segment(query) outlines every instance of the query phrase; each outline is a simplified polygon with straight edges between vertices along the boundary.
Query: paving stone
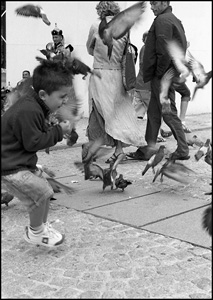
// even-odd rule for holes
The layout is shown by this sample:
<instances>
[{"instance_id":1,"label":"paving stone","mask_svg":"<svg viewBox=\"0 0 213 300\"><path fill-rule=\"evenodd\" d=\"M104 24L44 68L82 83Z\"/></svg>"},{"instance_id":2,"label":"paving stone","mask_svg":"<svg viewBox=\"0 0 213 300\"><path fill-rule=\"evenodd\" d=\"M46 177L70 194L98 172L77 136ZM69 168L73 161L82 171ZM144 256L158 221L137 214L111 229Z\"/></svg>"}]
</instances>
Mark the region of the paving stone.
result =
<instances>
[{"instance_id":1,"label":"paving stone","mask_svg":"<svg viewBox=\"0 0 213 300\"><path fill-rule=\"evenodd\" d=\"M163 215L172 217L161 222L167 222L167 228L179 223L174 223L175 212L173 199L181 199L178 204L180 215L175 216L176 220L180 220L187 209L193 208L195 213L191 219L191 223L184 223L187 230L199 227L201 214L196 207L209 204L212 198L203 194L210 190L211 174L211 167L201 159L197 164L194 160L194 155L198 148L190 148L190 159L184 163L196 172L190 185L184 185L165 178L163 183L158 182L152 183L153 175L151 171L142 177L141 172L147 162L128 161L118 166L119 171L125 174L134 183L122 193L108 190L102 194L100 181L84 181L83 176L73 165L73 161L81 158L81 144L86 141L85 130L88 121L85 117L76 125L79 136L78 144L73 147L68 147L65 140L52 147L49 156L43 150L38 153L39 163L48 167L54 171L58 179L76 188L77 192L70 197L63 193L54 195L59 199L50 203L49 219L55 229L65 233L66 237L64 243L56 249L48 249L28 244L23 239L24 226L28 224L28 215L19 200L15 198L10 202L8 207L2 205L1 213L2 221L2 250L1 254L2 280L2 299L10 299L81 299L204 299L212 299L212 248L210 242L207 246L194 243L186 239L181 241L181 236L169 236L166 227L161 231L160 220L156 220L154 231L144 226L135 226L136 215L140 216L139 212L133 213L132 206L127 204L137 201L128 197L132 195L137 197L150 195L150 191L156 195L166 195L168 202L168 208ZM203 141L211 135L211 114L187 116L187 124ZM92 211L96 206L110 207L114 205L114 215L119 214L119 208L126 212L126 216L123 220L109 219L105 216L93 215ZM176 146L175 138L169 137L165 143L171 152ZM203 234L211 243L211 239L206 232L193 230L198 234ZM139 123L144 133L146 119ZM126 147L125 151L135 151L135 147ZM100 159L100 164L104 165L104 157ZM148 221L148 213L143 212ZM164 207L159 205L158 210Z\"/></svg>"}]
</instances>

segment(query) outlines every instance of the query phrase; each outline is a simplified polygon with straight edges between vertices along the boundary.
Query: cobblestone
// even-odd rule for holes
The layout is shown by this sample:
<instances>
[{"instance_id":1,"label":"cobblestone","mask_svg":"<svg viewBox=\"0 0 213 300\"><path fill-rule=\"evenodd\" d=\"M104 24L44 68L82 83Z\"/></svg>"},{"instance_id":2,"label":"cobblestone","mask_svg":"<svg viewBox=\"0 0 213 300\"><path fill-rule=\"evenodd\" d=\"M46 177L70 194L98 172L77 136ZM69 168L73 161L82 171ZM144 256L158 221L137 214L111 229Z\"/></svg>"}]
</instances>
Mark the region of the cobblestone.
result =
<instances>
[{"instance_id":1,"label":"cobblestone","mask_svg":"<svg viewBox=\"0 0 213 300\"><path fill-rule=\"evenodd\" d=\"M87 299L189 299L212 299L212 251L180 240L101 218L59 205L53 201L50 206L50 221L53 221L55 228L66 234L65 243L56 249L48 249L27 244L22 238L24 226L28 223L28 215L16 197L7 207L3 205L1 213L2 219L2 258L2 288L1 293L2 299ZM80 136L79 144L72 148L66 148L64 142L52 149L49 156L44 152L39 152L39 163L47 166L55 171L58 177L75 174L77 172L72 166L73 157L80 158L79 146L85 139L85 127L78 125L77 130ZM202 161L195 164L191 159L185 163L199 174L199 178L195 177L193 186L184 186L178 183L173 185L173 192L180 195L184 193L185 199L189 196L206 200L202 193L210 190L211 172L211 167ZM141 170L146 162L136 162L131 165L134 172L130 170L127 163L120 165L132 180L141 181ZM190 117L193 122L187 122L188 127L192 124L198 128L199 123L203 119L207 120L211 114L199 117ZM143 178L143 184L154 188L150 181L152 174L147 172L147 176ZM165 190L169 189L169 184L167 180L162 184L157 181L155 186ZM211 128L199 132L203 139L209 136ZM174 139L168 142L170 148L174 147ZM191 157L196 149L192 148L190 152ZM87 124L84 119L82 125Z\"/></svg>"}]
</instances>

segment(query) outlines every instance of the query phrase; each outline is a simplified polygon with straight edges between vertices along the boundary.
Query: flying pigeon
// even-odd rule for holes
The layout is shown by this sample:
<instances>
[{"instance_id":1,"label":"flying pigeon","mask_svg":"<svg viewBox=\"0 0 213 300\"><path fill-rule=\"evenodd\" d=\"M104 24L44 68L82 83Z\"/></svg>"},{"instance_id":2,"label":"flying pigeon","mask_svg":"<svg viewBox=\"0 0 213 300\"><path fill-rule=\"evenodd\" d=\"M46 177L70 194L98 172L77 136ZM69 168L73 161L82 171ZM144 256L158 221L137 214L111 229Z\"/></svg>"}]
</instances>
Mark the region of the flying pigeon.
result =
<instances>
[{"instance_id":1,"label":"flying pigeon","mask_svg":"<svg viewBox=\"0 0 213 300\"><path fill-rule=\"evenodd\" d=\"M42 175L49 183L53 189L54 193L58 193L62 191L62 190L67 194L72 194L76 191L73 188L63 184L58 181L54 178L52 177L55 177L55 173L51 170L50 169L39 164L36 164L36 167L40 170L42 171Z\"/></svg>"},{"instance_id":2,"label":"flying pigeon","mask_svg":"<svg viewBox=\"0 0 213 300\"><path fill-rule=\"evenodd\" d=\"M73 188L63 184L58 181L54 178L50 177L48 177L46 178L50 185L52 186L54 193L58 193L62 191L62 190L67 194L69 195L74 193L76 191Z\"/></svg>"},{"instance_id":3,"label":"flying pigeon","mask_svg":"<svg viewBox=\"0 0 213 300\"><path fill-rule=\"evenodd\" d=\"M113 17L113 19L107 23L106 18L103 19L99 25L98 33L104 44L107 45L108 49L108 56L110 60L112 52L113 46L113 39L117 40L123 37L130 29L136 22L140 20L141 16L144 12L146 7L146 1L140 1L135 4L122 11Z\"/></svg>"},{"instance_id":4,"label":"flying pigeon","mask_svg":"<svg viewBox=\"0 0 213 300\"><path fill-rule=\"evenodd\" d=\"M189 50L187 50L185 55L183 50L176 40L171 40L167 42L167 49L170 56L173 62L175 67L180 74L180 76L178 82L185 82L187 77L191 74L193 76L193 80L194 82L195 80L196 84L191 100L193 100L198 89L203 88L209 81L212 77L212 70L206 73L203 65L193 56Z\"/></svg>"},{"instance_id":5,"label":"flying pigeon","mask_svg":"<svg viewBox=\"0 0 213 300\"><path fill-rule=\"evenodd\" d=\"M203 229L207 231L210 236L212 236L212 203L207 207L209 208L206 208L203 214L202 221L202 225Z\"/></svg>"},{"instance_id":6,"label":"flying pigeon","mask_svg":"<svg viewBox=\"0 0 213 300\"><path fill-rule=\"evenodd\" d=\"M118 178L115 179L115 185L116 189L120 188L122 191L123 192L126 187L131 184L132 184L132 181L124 179L122 174L120 174Z\"/></svg>"},{"instance_id":7,"label":"flying pigeon","mask_svg":"<svg viewBox=\"0 0 213 300\"><path fill-rule=\"evenodd\" d=\"M97 159L97 158L102 156L105 155L103 150L102 152L100 148L103 143L103 139L99 137L99 139L82 144L82 160L81 162L77 161L74 162L74 164L80 171L84 172L84 179L87 180L93 178L99 178L103 181L103 169L98 165L93 162Z\"/></svg>"},{"instance_id":8,"label":"flying pigeon","mask_svg":"<svg viewBox=\"0 0 213 300\"><path fill-rule=\"evenodd\" d=\"M194 57L188 50L187 52L188 60L188 64L191 71L196 84L191 100L193 100L198 89L202 88L203 89L204 87L209 81L212 77L212 70L207 73L206 73L203 65L196 59Z\"/></svg>"},{"instance_id":9,"label":"flying pigeon","mask_svg":"<svg viewBox=\"0 0 213 300\"><path fill-rule=\"evenodd\" d=\"M43 9L39 6L31 4L27 4L27 5L22 6L16 9L15 11L17 15L29 17L41 18L44 23L49 26L51 23L48 19L46 14Z\"/></svg>"},{"instance_id":10,"label":"flying pigeon","mask_svg":"<svg viewBox=\"0 0 213 300\"><path fill-rule=\"evenodd\" d=\"M175 67L180 74L178 82L181 83L181 82L185 82L187 77L190 75L190 72L187 60L186 60L184 51L176 40L169 40L171 41L167 41L167 49L170 56L173 62Z\"/></svg>"},{"instance_id":11,"label":"flying pigeon","mask_svg":"<svg viewBox=\"0 0 213 300\"><path fill-rule=\"evenodd\" d=\"M207 139L204 145L199 148L197 152L196 152L194 156L197 162L198 161L202 158L200 157L202 157L206 155L209 150L210 152L211 148L210 139Z\"/></svg>"},{"instance_id":12,"label":"flying pigeon","mask_svg":"<svg viewBox=\"0 0 213 300\"><path fill-rule=\"evenodd\" d=\"M2 192L1 195L1 204L6 204L4 205L8 206L8 203L12 201L13 199L15 197L7 192Z\"/></svg>"},{"instance_id":13,"label":"flying pigeon","mask_svg":"<svg viewBox=\"0 0 213 300\"><path fill-rule=\"evenodd\" d=\"M194 171L184 165L185 164L178 163L168 159L162 166L162 167L157 170L153 180L154 183L156 179L160 174L161 176L160 181L163 182L163 176L165 176L169 178L184 184L188 184L189 182L188 174L192 173L196 173Z\"/></svg>"},{"instance_id":14,"label":"flying pigeon","mask_svg":"<svg viewBox=\"0 0 213 300\"><path fill-rule=\"evenodd\" d=\"M207 151L207 152L204 157L204 161L208 164L212 166L212 147L209 147Z\"/></svg>"},{"instance_id":15,"label":"flying pigeon","mask_svg":"<svg viewBox=\"0 0 213 300\"><path fill-rule=\"evenodd\" d=\"M76 74L83 74L84 76L82 78L84 81L85 79L88 74L89 73L93 74L93 72L90 67L83 63L83 62L76 58L74 58L72 66L73 70L73 73Z\"/></svg>"},{"instance_id":16,"label":"flying pigeon","mask_svg":"<svg viewBox=\"0 0 213 300\"><path fill-rule=\"evenodd\" d=\"M160 163L164 157L165 155L165 148L167 148L163 145L161 145L158 150L156 154L152 155L148 162L147 163L143 171L142 172L142 177L147 172L149 168L152 168L154 174L155 172L155 171L154 167Z\"/></svg>"}]
</instances>

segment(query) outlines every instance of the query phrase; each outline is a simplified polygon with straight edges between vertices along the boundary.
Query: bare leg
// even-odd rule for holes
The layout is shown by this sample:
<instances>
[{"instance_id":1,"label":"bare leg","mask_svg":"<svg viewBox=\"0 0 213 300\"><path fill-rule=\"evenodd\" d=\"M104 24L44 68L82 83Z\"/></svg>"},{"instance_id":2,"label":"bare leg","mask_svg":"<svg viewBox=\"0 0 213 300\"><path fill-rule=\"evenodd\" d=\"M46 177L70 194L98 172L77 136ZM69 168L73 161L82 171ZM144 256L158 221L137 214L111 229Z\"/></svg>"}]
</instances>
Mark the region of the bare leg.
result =
<instances>
[{"instance_id":1,"label":"bare leg","mask_svg":"<svg viewBox=\"0 0 213 300\"><path fill-rule=\"evenodd\" d=\"M116 142L115 155L117 155L121 153L123 153L123 149L121 141L119 141L117 140Z\"/></svg>"},{"instance_id":2,"label":"bare leg","mask_svg":"<svg viewBox=\"0 0 213 300\"><path fill-rule=\"evenodd\" d=\"M182 101L181 99L180 110L180 114L179 119L180 117L181 122L185 122L186 113L188 106L188 101Z\"/></svg>"}]
</instances>

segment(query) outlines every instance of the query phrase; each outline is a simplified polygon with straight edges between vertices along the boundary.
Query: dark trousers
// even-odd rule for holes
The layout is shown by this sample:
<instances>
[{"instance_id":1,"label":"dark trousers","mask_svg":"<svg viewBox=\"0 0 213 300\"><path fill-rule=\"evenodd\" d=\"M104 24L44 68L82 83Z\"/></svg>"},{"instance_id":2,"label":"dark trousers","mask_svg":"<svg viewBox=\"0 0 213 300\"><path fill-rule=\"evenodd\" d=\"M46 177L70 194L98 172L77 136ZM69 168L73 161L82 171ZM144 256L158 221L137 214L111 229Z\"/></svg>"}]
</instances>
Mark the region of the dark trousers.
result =
<instances>
[{"instance_id":1,"label":"dark trousers","mask_svg":"<svg viewBox=\"0 0 213 300\"><path fill-rule=\"evenodd\" d=\"M171 130L175 139L177 140L177 147L176 151L181 155L188 155L189 149L186 140L185 134L183 130L181 121L177 114L177 110L175 102L175 92L174 88L170 88L168 96L171 102L171 113L167 114L162 114L162 108L159 97L160 91L160 80L156 76L151 82L151 97L147 113L147 124L146 128L145 139L148 145L156 145L157 138L161 124L161 118L163 117L164 122L166 123Z\"/></svg>"}]
</instances>

